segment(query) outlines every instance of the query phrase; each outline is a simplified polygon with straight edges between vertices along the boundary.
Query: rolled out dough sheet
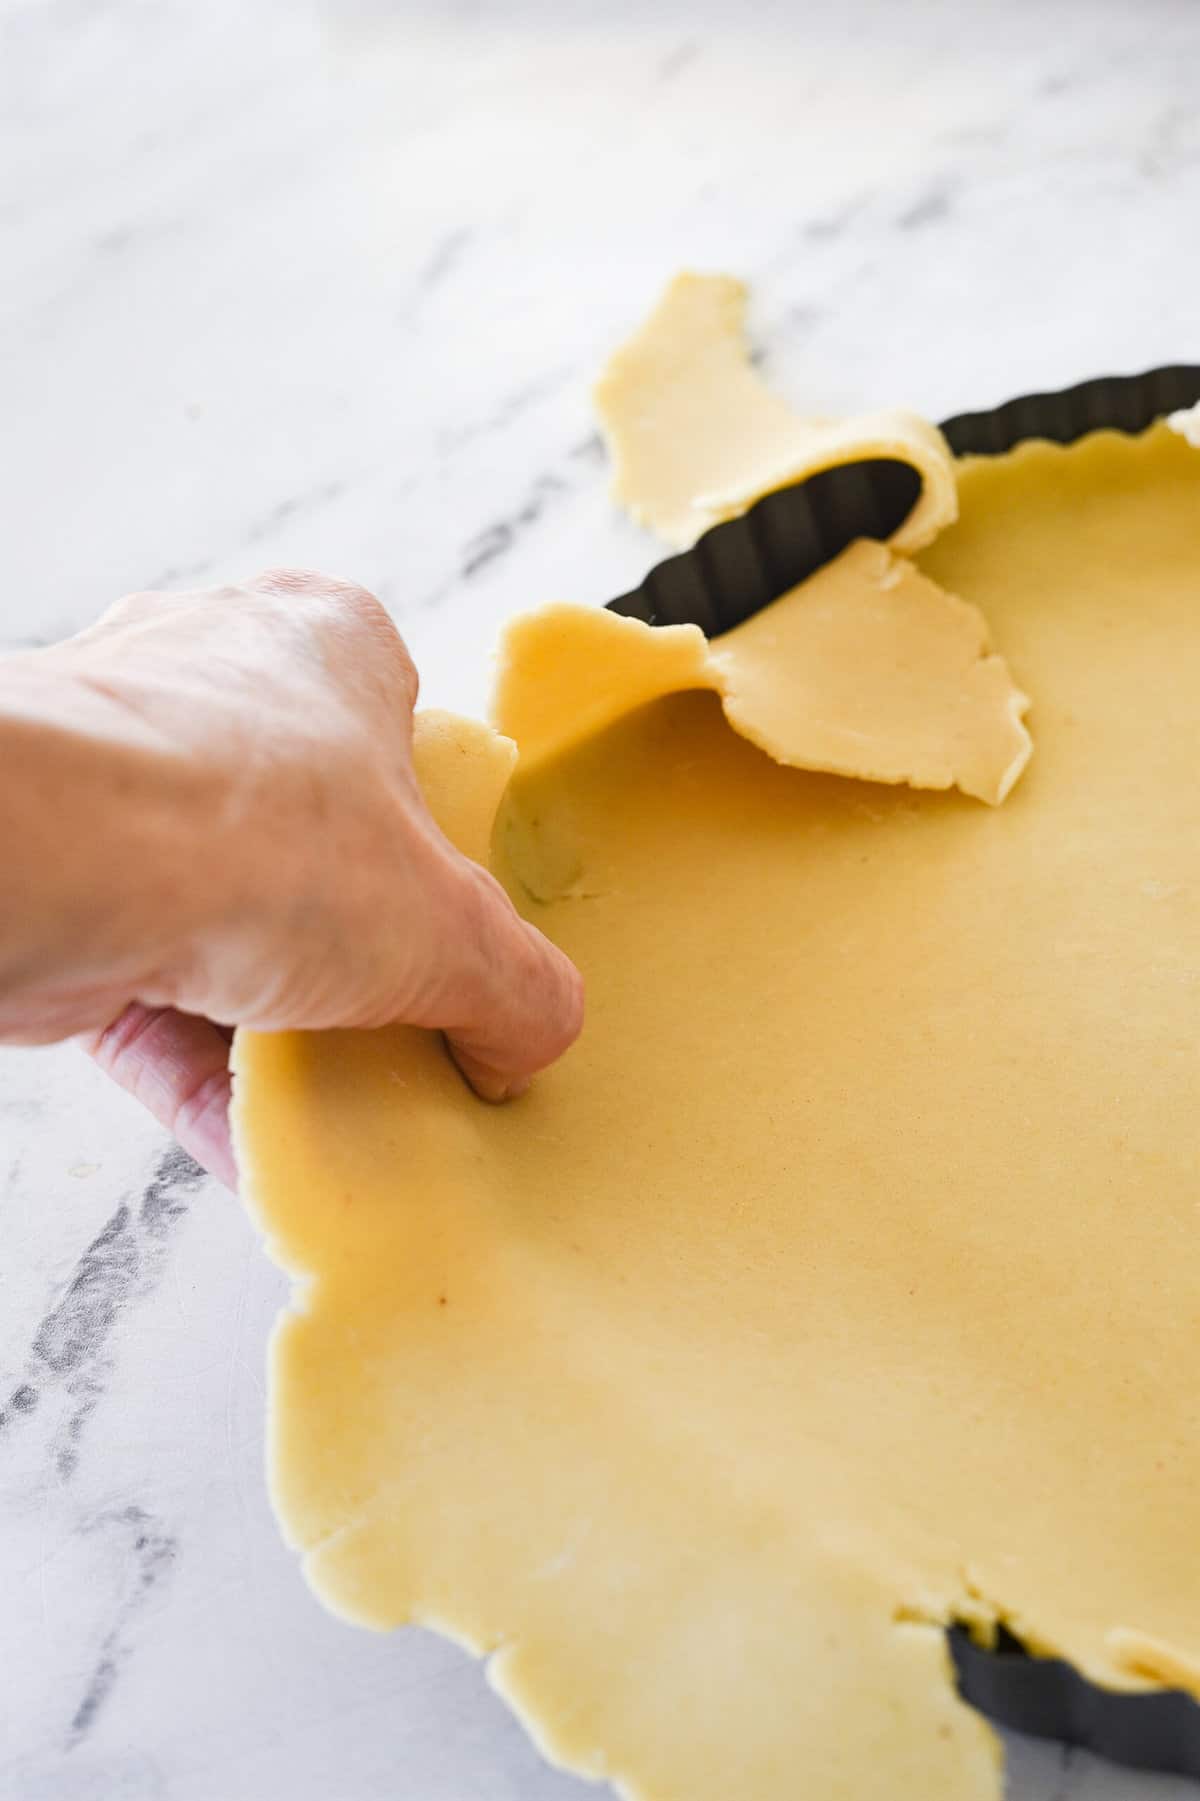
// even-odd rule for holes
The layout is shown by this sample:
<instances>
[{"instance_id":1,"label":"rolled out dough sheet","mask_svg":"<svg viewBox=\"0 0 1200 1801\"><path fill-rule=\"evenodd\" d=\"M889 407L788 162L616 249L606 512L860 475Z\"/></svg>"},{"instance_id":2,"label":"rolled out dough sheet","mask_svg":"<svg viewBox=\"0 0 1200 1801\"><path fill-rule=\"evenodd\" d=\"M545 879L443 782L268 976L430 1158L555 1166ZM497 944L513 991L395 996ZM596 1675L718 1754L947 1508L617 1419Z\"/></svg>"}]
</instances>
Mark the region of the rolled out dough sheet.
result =
<instances>
[{"instance_id":1,"label":"rolled out dough sheet","mask_svg":"<svg viewBox=\"0 0 1200 1801\"><path fill-rule=\"evenodd\" d=\"M607 612L562 605L545 607L514 622L505 635L494 706L497 727L519 743L525 769L654 698L698 687L717 691L730 724L780 763L811 770L934 789L954 787L996 805L1007 796L1033 751L1023 720L1030 701L1014 684L1004 659L991 651L986 623L979 609L944 591L882 545L860 540L795 590L710 645L697 626L654 627Z\"/></svg>"},{"instance_id":2,"label":"rolled out dough sheet","mask_svg":"<svg viewBox=\"0 0 1200 1801\"><path fill-rule=\"evenodd\" d=\"M613 494L640 521L676 547L686 547L713 524L738 515L765 494L842 463L879 458L909 463L923 478L919 502L890 541L897 550L919 549L956 516L956 488L952 453L938 429L911 412L891 409L839 419L801 417L760 379L750 361L744 331L746 288L732 276L685 273L672 280L647 320L615 354L596 385L595 403L614 466Z\"/></svg>"},{"instance_id":3,"label":"rolled out dough sheet","mask_svg":"<svg viewBox=\"0 0 1200 1801\"><path fill-rule=\"evenodd\" d=\"M651 633L623 640L627 703L527 759L482 726L427 717L418 734L423 783L450 829L585 971L590 1011L583 1039L516 1104L492 1110L468 1095L434 1036L412 1030L237 1037L235 1123L248 1203L295 1289L271 1345L270 1478L275 1508L316 1592L340 1614L380 1629L418 1620L491 1657L489 1673L548 1755L641 1801L998 1801L1003 1786L993 1734L955 1695L941 1627L962 1618L985 1638L998 1620L1107 1685L1200 1684L1199 1437L1195 1373L1200 1311L1200 781L1200 458L1164 426L1134 441L1103 433L1067 450L1037 444L961 471L961 517L920 560L930 580L977 603L1037 706L1038 754L1003 807L786 768L733 729L715 692L663 692ZM783 712L804 674L785 654L800 590L780 615L782 655L758 671L755 702ZM570 637L586 616L560 620L562 680L580 680Z\"/></svg>"}]
</instances>

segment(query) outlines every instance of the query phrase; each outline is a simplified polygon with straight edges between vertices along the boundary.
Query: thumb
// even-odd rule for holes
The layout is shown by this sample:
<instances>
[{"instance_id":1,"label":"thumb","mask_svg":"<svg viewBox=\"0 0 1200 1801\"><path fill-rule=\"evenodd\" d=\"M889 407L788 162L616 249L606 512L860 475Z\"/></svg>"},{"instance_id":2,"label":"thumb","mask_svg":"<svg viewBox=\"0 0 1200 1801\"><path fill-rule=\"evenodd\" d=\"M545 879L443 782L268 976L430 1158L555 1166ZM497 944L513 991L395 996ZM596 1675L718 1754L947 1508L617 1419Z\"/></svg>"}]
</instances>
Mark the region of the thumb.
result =
<instances>
[{"instance_id":1,"label":"thumb","mask_svg":"<svg viewBox=\"0 0 1200 1801\"><path fill-rule=\"evenodd\" d=\"M453 852L445 867L446 890L434 913L434 941L429 965L431 981L422 1011L428 1016L413 1022L441 1027L452 1055L471 1086L484 1098L495 1102L514 1097L527 1089L531 1076L558 1058L577 1038L583 1023L583 982L573 963L537 929L519 915L501 886L482 868Z\"/></svg>"}]
</instances>

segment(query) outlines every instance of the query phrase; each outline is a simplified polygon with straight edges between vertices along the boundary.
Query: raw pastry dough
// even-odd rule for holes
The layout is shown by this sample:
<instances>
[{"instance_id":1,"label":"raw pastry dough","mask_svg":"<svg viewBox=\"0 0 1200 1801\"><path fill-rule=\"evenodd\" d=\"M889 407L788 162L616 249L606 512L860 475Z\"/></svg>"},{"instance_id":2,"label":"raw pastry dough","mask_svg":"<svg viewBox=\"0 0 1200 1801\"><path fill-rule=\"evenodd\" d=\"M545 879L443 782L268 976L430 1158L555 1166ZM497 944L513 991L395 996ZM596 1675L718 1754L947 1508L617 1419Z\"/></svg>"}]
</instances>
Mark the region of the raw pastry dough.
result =
<instances>
[{"instance_id":1,"label":"raw pastry dough","mask_svg":"<svg viewBox=\"0 0 1200 1801\"><path fill-rule=\"evenodd\" d=\"M1033 746L1022 721L1029 700L1014 686L1003 658L989 652L987 625L978 609L943 591L883 546L861 540L795 590L710 645L696 626L655 628L609 613L563 605L544 608L513 623L504 638L494 711L497 727L520 743L525 769L651 700L676 691L708 687L720 694L729 723L782 764L871 780L940 790L952 786L996 805L1005 798L1028 761Z\"/></svg>"},{"instance_id":2,"label":"raw pastry dough","mask_svg":"<svg viewBox=\"0 0 1200 1801\"><path fill-rule=\"evenodd\" d=\"M731 277L684 274L674 278L644 326L614 355L595 388L595 402L615 468L613 491L635 517L677 547L686 547L714 523L739 515L763 495L840 464L878 457L911 464L922 477L922 492L911 514L890 540L896 549L913 550L927 543L956 515L956 490L952 455L939 430L914 414L895 409L838 420L799 417L764 385L750 364L744 337L745 285Z\"/></svg>"},{"instance_id":3,"label":"raw pastry dough","mask_svg":"<svg viewBox=\"0 0 1200 1801\"><path fill-rule=\"evenodd\" d=\"M317 1591L338 1612L378 1628L422 1620L478 1651L547 1754L642 1801L999 1801L1002 1782L991 1731L955 1697L940 1626L958 1616L984 1637L997 1619L1106 1684L1200 1683L1197 1189L1200 1178L1200 727L1200 459L1162 427L1137 441L1101 434L1068 451L1038 444L962 472L962 518L921 561L932 579L976 599L1038 703L1039 755L1004 808L782 768L732 731L712 693L662 693L660 660L699 658L694 641L634 634L595 729L556 756L545 738L567 711L548 695L539 757L512 772L512 746L477 726L426 717L418 734L422 781L460 843L495 867L523 908L580 962L589 983L589 1023L580 1044L517 1104L492 1110L468 1095L433 1036L413 1031L237 1036L235 1125L251 1210L297 1286L271 1344L270 1471L275 1508ZM780 657L753 702L783 709L805 674ZM578 614L562 621L562 679L589 659L571 657ZM804 603L799 589L779 615L783 641Z\"/></svg>"}]
</instances>

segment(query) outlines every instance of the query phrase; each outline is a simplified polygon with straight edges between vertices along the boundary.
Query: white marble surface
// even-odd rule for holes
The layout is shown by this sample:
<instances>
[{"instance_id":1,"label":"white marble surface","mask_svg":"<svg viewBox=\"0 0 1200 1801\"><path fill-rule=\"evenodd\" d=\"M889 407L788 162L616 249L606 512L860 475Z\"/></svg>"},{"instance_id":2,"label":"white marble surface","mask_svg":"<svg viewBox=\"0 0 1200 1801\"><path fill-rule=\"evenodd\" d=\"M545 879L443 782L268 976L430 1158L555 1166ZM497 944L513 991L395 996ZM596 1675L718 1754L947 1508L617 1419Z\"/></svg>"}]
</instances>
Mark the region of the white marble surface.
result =
<instances>
[{"instance_id":1,"label":"white marble surface","mask_svg":"<svg viewBox=\"0 0 1200 1801\"><path fill-rule=\"evenodd\" d=\"M1195 224L1200 212L1200 9L1186 1L746 3L286 4L263 0L3 0L0 54L0 451L5 495L0 646L42 641L76 628L122 590L231 577L280 560L327 566L376 588L408 632L433 702L478 708L497 622L518 606L553 596L600 600L641 576L654 548L611 513L586 398L590 373L669 273L682 264L737 270L755 281L754 329L777 383L816 409L899 400L937 415L1090 374L1200 356ZM264 1340L282 1288L231 1197L191 1173L133 1107L68 1050L0 1054L0 1797L20 1801L558 1801L596 1791L545 1768L460 1652L418 1633L376 1639L337 1624L311 1601L268 1516L261 1471ZM1181 1801L1190 1785L1136 1779L1046 1747L1013 1746L1013 1801Z\"/></svg>"}]
</instances>

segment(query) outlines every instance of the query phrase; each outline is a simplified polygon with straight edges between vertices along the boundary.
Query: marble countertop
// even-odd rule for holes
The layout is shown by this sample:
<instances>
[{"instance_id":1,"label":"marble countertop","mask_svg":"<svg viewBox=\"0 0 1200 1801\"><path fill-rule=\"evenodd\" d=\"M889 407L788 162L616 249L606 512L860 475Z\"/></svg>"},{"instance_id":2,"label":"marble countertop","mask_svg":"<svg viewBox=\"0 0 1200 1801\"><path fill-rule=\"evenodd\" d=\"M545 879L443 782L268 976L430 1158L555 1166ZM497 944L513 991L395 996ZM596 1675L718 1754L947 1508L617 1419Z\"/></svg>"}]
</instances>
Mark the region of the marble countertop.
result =
<instances>
[{"instance_id":1,"label":"marble countertop","mask_svg":"<svg viewBox=\"0 0 1200 1801\"><path fill-rule=\"evenodd\" d=\"M215 581L283 561L322 566L375 588L408 634L431 703L479 710L498 622L546 597L600 600L639 580L656 550L612 511L586 393L597 364L678 266L731 269L754 282L753 329L772 379L812 411L897 401L938 416L1046 384L1200 356L1194 223L1200 215L1200 9L1177 0L796 3L448 4L211 0L8 0L0 9L0 219L5 265L0 442L6 494L0 648L46 641L77 628L124 590ZM0 1799L31 1801L561 1801L597 1791L546 1768L460 1651L416 1631L378 1638L337 1624L311 1600L267 1510L262 1473L264 1341L284 1288L238 1208L71 1049L0 1055ZM1053 1747L1012 1746L1012 1801L1181 1801L1190 1784L1134 1779Z\"/></svg>"}]
</instances>

